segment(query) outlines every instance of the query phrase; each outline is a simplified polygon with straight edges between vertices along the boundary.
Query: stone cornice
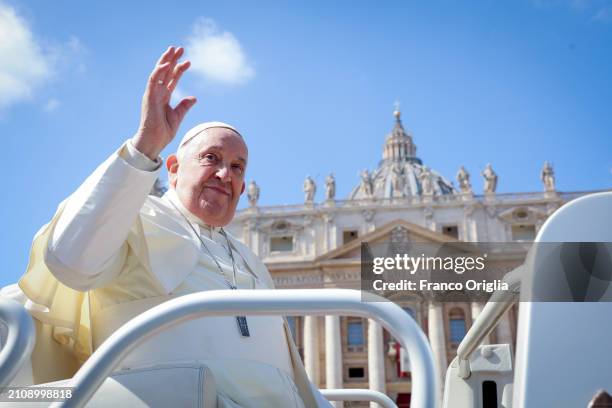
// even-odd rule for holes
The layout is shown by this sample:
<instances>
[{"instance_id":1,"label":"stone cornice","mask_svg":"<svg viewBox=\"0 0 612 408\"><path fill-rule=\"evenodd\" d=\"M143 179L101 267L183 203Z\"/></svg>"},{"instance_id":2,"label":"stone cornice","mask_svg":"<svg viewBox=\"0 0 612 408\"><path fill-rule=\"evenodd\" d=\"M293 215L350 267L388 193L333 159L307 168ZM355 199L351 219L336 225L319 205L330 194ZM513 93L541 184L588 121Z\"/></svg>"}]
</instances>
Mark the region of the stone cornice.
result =
<instances>
[{"instance_id":1,"label":"stone cornice","mask_svg":"<svg viewBox=\"0 0 612 408\"><path fill-rule=\"evenodd\" d=\"M497 207L510 207L522 204L526 205L547 204L553 202L565 202L587 194L609 191L612 189L597 190L576 192L558 192L554 196L548 195L544 192L510 193L500 193L492 196L492 200L486 199L484 195L475 195L473 200L465 201L461 194L440 196L429 203L418 197L386 199L340 200L335 201L333 206L325 202L308 206L303 204L293 205L257 207L257 212L249 208L238 211L233 222L240 222L250 219L277 219L283 217L296 217L309 215L317 217L327 213L344 213L359 212L365 210L375 210L379 211L384 208L391 210L407 210L418 209L429 206L435 209L440 208L461 208L467 205L477 203L493 204Z\"/></svg>"},{"instance_id":2,"label":"stone cornice","mask_svg":"<svg viewBox=\"0 0 612 408\"><path fill-rule=\"evenodd\" d=\"M315 261L309 262L305 261L301 262L293 262L265 263L270 272L293 271L322 271L323 269L327 270L327 269L360 267L361 262L361 258L347 258L345 259L338 259L319 261Z\"/></svg>"}]
</instances>

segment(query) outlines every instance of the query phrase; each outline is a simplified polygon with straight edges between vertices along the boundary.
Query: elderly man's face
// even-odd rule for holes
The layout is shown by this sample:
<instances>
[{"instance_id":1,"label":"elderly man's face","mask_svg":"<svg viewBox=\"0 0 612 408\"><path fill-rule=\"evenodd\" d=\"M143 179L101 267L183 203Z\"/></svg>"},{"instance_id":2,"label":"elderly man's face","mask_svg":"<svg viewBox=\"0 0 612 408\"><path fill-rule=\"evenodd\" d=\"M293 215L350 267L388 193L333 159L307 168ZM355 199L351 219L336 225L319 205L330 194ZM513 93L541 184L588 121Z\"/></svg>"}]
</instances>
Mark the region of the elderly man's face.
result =
<instances>
[{"instance_id":1,"label":"elderly man's face","mask_svg":"<svg viewBox=\"0 0 612 408\"><path fill-rule=\"evenodd\" d=\"M173 155L168 158L167 166L169 171L170 186L174 188L183 205L193 214L208 225L218 227L227 225L232 219L240 196L244 190L245 186L244 180L248 153L247 148L242 138L232 130L224 128L210 128L190 141L179 150L178 157Z\"/></svg>"}]
</instances>

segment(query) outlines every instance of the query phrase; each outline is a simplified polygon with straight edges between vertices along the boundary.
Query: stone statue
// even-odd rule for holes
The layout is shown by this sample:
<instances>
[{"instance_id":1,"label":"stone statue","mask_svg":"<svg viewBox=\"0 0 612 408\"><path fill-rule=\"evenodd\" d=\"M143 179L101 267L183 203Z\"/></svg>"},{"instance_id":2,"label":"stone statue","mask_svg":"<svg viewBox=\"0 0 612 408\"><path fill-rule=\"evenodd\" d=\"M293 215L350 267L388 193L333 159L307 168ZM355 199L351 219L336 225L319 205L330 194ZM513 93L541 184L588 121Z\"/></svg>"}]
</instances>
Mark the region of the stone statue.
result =
<instances>
[{"instance_id":1,"label":"stone statue","mask_svg":"<svg viewBox=\"0 0 612 408\"><path fill-rule=\"evenodd\" d=\"M336 185L334 176L331 173L327 176L326 181L326 200L333 200L335 197L336 189Z\"/></svg>"},{"instance_id":2,"label":"stone statue","mask_svg":"<svg viewBox=\"0 0 612 408\"><path fill-rule=\"evenodd\" d=\"M257 202L259 198L260 194L260 189L259 187L253 179L248 185L247 194L248 201L250 206L253 207L257 206Z\"/></svg>"},{"instance_id":3,"label":"stone statue","mask_svg":"<svg viewBox=\"0 0 612 408\"><path fill-rule=\"evenodd\" d=\"M422 193L424 195L433 195L433 185L431 179L432 174L429 168L425 166L423 166L421 172L419 176L419 179L421 183Z\"/></svg>"},{"instance_id":4,"label":"stone statue","mask_svg":"<svg viewBox=\"0 0 612 408\"><path fill-rule=\"evenodd\" d=\"M545 160L543 167L541 171L541 179L544 185L545 192L550 192L555 191L555 180L554 171L551 165Z\"/></svg>"},{"instance_id":5,"label":"stone statue","mask_svg":"<svg viewBox=\"0 0 612 408\"><path fill-rule=\"evenodd\" d=\"M470 180L470 176L466 169L462 166L461 166L456 176L456 178L458 182L460 190L463 193L471 193L472 191Z\"/></svg>"},{"instance_id":6,"label":"stone statue","mask_svg":"<svg viewBox=\"0 0 612 408\"><path fill-rule=\"evenodd\" d=\"M392 166L392 176L391 183L393 191L393 195L403 196L403 194L405 183L405 179L402 167L397 163Z\"/></svg>"},{"instance_id":7,"label":"stone statue","mask_svg":"<svg viewBox=\"0 0 612 408\"><path fill-rule=\"evenodd\" d=\"M490 163L487 163L485 170L481 174L484 178L484 190L485 194L491 194L495 193L497 185L498 177L492 167Z\"/></svg>"},{"instance_id":8,"label":"stone statue","mask_svg":"<svg viewBox=\"0 0 612 408\"><path fill-rule=\"evenodd\" d=\"M305 202L307 203L311 203L314 201L314 197L316 192L316 185L313 179L308 175L305 180L303 186L303 190L305 194Z\"/></svg>"},{"instance_id":9,"label":"stone statue","mask_svg":"<svg viewBox=\"0 0 612 408\"><path fill-rule=\"evenodd\" d=\"M373 182L372 178L367 169L366 169L362 171L361 176L361 188L367 197L371 197L373 194Z\"/></svg>"}]
</instances>

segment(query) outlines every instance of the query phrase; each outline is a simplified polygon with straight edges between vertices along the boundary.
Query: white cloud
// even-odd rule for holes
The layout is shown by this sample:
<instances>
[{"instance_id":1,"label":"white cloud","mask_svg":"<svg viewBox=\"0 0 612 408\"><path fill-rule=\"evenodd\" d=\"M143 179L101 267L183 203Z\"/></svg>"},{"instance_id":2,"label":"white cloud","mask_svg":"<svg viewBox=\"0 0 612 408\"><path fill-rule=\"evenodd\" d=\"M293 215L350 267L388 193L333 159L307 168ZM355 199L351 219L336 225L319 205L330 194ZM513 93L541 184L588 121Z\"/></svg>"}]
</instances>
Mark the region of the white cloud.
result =
<instances>
[{"instance_id":1,"label":"white cloud","mask_svg":"<svg viewBox=\"0 0 612 408\"><path fill-rule=\"evenodd\" d=\"M30 99L35 88L52 76L51 62L34 39L31 31L26 22L16 14L15 10L9 6L0 3L0 55L4 56L0 60L0 110L18 101Z\"/></svg>"},{"instance_id":2,"label":"white cloud","mask_svg":"<svg viewBox=\"0 0 612 408\"><path fill-rule=\"evenodd\" d=\"M60 102L57 99L53 98L51 99L49 99L43 108L44 111L50 113L54 111L60 106Z\"/></svg>"},{"instance_id":3,"label":"white cloud","mask_svg":"<svg viewBox=\"0 0 612 408\"><path fill-rule=\"evenodd\" d=\"M17 14L16 9L0 1L0 64L0 111L16 103L33 99L37 91L45 84L55 77L58 71L74 70L78 73L84 73L86 68L82 57L88 52L77 37L71 36L64 44L50 39L40 40L35 37L27 21ZM59 100L52 103L53 99L42 106L47 113L59 107Z\"/></svg>"},{"instance_id":4,"label":"white cloud","mask_svg":"<svg viewBox=\"0 0 612 408\"><path fill-rule=\"evenodd\" d=\"M200 18L194 26L193 32L187 41L186 51L187 57L192 63L191 70L213 81L230 84L240 84L245 83L254 77L255 71L248 61L240 43L231 32L220 30L212 19Z\"/></svg>"}]
</instances>

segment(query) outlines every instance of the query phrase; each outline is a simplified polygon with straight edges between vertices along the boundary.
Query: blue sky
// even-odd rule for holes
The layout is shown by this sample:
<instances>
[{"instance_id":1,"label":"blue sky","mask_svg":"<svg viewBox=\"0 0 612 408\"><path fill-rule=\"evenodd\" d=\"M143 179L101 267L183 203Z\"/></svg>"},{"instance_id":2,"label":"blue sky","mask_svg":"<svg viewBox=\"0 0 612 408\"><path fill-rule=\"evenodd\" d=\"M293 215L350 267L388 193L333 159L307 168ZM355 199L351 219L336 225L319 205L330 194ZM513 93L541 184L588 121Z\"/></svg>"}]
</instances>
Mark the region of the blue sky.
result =
<instances>
[{"instance_id":1,"label":"blue sky","mask_svg":"<svg viewBox=\"0 0 612 408\"><path fill-rule=\"evenodd\" d=\"M338 198L346 197L359 180L358 171L377 166L385 136L393 126L393 102L400 100L404 127L413 133L419 158L451 180L461 164L470 172L476 193L482 191L481 169L490 161L499 176L498 192L541 191L539 172L545 159L553 163L559 191L602 190L612 185L612 0L421 1L181 2L180 6L164 2L0 1L0 133L4 142L3 257L5 263L0 285L12 283L24 272L32 236L52 215L56 207L101 162L136 130L144 83L158 56L170 45L188 45L187 58L194 57L194 65L179 85L180 94L197 96L198 103L187 116L178 134L203 121L220 120L237 125L245 136L251 152L247 180L255 179L261 187L261 205L300 203L303 199L302 182L308 173L319 183L318 200L323 196L322 182L329 172L336 174ZM165 150L166 155L176 149L176 141Z\"/></svg>"}]
</instances>

